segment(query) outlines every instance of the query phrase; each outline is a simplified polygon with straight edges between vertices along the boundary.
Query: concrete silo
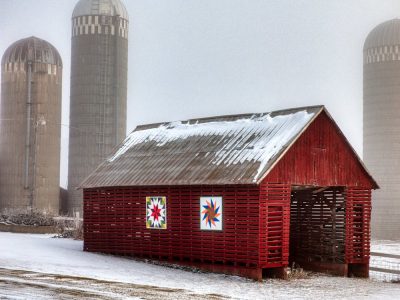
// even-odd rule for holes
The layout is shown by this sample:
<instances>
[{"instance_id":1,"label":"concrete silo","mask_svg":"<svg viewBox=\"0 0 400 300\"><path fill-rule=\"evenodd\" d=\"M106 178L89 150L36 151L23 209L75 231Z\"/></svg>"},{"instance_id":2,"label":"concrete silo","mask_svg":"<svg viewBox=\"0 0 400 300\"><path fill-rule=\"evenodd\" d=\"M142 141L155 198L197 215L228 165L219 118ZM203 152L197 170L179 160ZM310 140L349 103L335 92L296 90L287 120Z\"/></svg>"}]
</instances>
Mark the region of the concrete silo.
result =
<instances>
[{"instance_id":1,"label":"concrete silo","mask_svg":"<svg viewBox=\"0 0 400 300\"><path fill-rule=\"evenodd\" d=\"M1 98L0 121L0 209L20 209L25 210L34 209L59 214L60 161L61 109L62 75L62 60L57 50L49 43L35 37L30 37L16 42L9 47L4 54L1 63Z\"/></svg>"},{"instance_id":2,"label":"concrete silo","mask_svg":"<svg viewBox=\"0 0 400 300\"><path fill-rule=\"evenodd\" d=\"M367 166L376 178L381 189L374 192L374 196L372 220L372 233L375 238L400 238L400 20L396 19L381 24L371 31L364 44L364 119L364 160Z\"/></svg>"},{"instance_id":3,"label":"concrete silo","mask_svg":"<svg viewBox=\"0 0 400 300\"><path fill-rule=\"evenodd\" d=\"M70 214L82 213L82 191L76 189L79 185L98 165L126 135L127 78L128 52L128 12L120 0L80 0L75 7L72 18L72 47L70 117L68 193L68 209Z\"/></svg>"}]
</instances>

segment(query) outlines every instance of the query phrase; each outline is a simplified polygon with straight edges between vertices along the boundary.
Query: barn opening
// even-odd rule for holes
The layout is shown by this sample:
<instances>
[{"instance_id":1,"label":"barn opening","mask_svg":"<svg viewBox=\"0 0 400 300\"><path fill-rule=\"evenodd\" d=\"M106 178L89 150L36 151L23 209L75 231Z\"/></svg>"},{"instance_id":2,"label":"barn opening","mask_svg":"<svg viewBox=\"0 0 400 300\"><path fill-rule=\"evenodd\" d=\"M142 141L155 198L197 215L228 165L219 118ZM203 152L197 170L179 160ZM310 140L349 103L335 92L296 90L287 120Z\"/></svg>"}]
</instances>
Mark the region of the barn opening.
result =
<instances>
[{"instance_id":1,"label":"barn opening","mask_svg":"<svg viewBox=\"0 0 400 300\"><path fill-rule=\"evenodd\" d=\"M290 241L289 262L290 266L300 267L307 270L320 271L344 276L347 275L347 266L345 262L346 212L346 199L344 187L322 187L292 186L290 212Z\"/></svg>"}]
</instances>

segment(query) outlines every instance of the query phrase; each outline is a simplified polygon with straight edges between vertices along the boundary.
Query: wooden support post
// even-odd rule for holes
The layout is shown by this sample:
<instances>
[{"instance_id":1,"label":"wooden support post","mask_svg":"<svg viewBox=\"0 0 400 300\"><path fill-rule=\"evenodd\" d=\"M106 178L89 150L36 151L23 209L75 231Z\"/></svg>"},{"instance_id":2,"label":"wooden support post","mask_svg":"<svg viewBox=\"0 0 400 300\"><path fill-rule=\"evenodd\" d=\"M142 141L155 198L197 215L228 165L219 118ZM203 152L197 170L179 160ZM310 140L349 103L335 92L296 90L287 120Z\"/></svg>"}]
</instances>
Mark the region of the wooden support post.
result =
<instances>
[{"instance_id":1,"label":"wooden support post","mask_svg":"<svg viewBox=\"0 0 400 300\"><path fill-rule=\"evenodd\" d=\"M370 240L370 230L371 208L371 189L366 189L354 187L349 187L347 190L346 217L346 261L348 264L348 277L356 277L369 278Z\"/></svg>"},{"instance_id":2,"label":"wooden support post","mask_svg":"<svg viewBox=\"0 0 400 300\"><path fill-rule=\"evenodd\" d=\"M363 263L365 264L359 263L361 264L349 264L348 267L348 277L354 277L365 278L369 278L369 264L367 263Z\"/></svg>"},{"instance_id":3,"label":"wooden support post","mask_svg":"<svg viewBox=\"0 0 400 300\"><path fill-rule=\"evenodd\" d=\"M264 278L269 278L286 279L284 280L288 279L287 268L285 267L278 267L276 268L267 268L263 269L262 276Z\"/></svg>"}]
</instances>

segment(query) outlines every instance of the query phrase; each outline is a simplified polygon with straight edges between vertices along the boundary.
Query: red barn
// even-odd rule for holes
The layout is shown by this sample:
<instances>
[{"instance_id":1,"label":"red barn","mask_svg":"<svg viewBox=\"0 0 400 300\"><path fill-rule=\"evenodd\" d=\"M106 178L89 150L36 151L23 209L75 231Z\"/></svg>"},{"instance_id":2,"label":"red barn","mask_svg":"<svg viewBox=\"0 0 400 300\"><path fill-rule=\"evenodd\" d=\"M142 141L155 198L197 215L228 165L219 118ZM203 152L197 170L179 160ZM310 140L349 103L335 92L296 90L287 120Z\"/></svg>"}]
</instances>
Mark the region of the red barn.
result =
<instances>
[{"instance_id":1,"label":"red barn","mask_svg":"<svg viewBox=\"0 0 400 300\"><path fill-rule=\"evenodd\" d=\"M123 144L81 184L84 191L84 250L168 261L214 271L261 279L264 275L284 276L284 269L293 262L302 267L347 276L368 276L370 240L371 190L378 186L329 114L322 105L267 113L227 116L139 126L127 137Z\"/></svg>"}]
</instances>

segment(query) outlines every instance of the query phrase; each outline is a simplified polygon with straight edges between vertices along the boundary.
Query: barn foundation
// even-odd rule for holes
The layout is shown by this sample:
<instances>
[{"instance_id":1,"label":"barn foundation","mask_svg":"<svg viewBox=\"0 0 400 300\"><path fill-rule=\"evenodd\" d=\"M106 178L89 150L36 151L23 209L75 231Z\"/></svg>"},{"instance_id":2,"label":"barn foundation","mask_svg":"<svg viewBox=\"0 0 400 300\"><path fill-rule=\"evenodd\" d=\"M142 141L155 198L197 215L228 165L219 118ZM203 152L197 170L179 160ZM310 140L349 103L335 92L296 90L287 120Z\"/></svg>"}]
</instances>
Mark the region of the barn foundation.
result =
<instances>
[{"instance_id":1,"label":"barn foundation","mask_svg":"<svg viewBox=\"0 0 400 300\"><path fill-rule=\"evenodd\" d=\"M351 277L368 278L369 276L369 263L357 263L355 264L348 264L348 276Z\"/></svg>"},{"instance_id":2,"label":"barn foundation","mask_svg":"<svg viewBox=\"0 0 400 300\"><path fill-rule=\"evenodd\" d=\"M282 279L286 279L288 278L287 269L286 267L278 267L274 268L266 268L262 270L262 277L265 278Z\"/></svg>"}]
</instances>

